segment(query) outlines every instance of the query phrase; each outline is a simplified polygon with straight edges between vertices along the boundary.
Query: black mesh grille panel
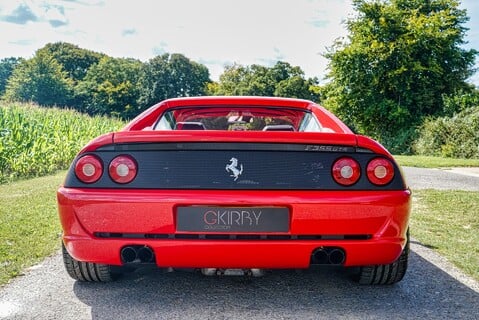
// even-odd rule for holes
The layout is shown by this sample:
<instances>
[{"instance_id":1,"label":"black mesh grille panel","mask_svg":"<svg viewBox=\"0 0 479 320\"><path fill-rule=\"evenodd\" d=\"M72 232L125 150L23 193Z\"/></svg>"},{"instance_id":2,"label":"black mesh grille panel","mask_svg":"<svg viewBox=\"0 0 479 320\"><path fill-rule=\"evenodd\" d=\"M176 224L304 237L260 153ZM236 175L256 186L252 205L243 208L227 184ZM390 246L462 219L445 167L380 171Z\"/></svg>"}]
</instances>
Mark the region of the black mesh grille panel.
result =
<instances>
[{"instance_id":1,"label":"black mesh grille panel","mask_svg":"<svg viewBox=\"0 0 479 320\"><path fill-rule=\"evenodd\" d=\"M268 190L329 190L346 189L334 181L331 175L331 167L335 160L344 156L350 156L357 160L361 167L361 179L354 185L346 188L356 190L378 189L366 179L365 169L369 160L377 156L371 153L339 152L324 152L305 151L304 147L288 147L275 150L252 150L251 146L247 148L243 146L233 151L230 143L225 150L201 150L195 147L188 150L176 148L146 148L140 151L138 147L127 148L123 145L119 148L94 152L103 160L105 171L99 181L91 185L80 183L71 168L65 184L66 187L120 188L153 189L185 189ZM138 170L137 177L130 183L123 185L114 183L108 176L107 168L111 160L121 154L128 154L135 158L138 164ZM404 184L397 167L395 177L389 185L379 189L404 189ZM348 151L355 149L351 147L343 147Z\"/></svg>"}]
</instances>

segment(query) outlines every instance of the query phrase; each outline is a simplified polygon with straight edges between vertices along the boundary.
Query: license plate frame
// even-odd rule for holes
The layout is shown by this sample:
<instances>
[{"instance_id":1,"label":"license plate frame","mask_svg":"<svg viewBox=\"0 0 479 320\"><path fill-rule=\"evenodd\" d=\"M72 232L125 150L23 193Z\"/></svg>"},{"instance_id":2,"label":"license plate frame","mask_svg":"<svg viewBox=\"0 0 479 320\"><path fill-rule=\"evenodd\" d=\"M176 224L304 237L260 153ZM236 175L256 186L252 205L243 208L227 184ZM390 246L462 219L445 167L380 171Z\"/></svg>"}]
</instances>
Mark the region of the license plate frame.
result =
<instances>
[{"instance_id":1,"label":"license plate frame","mask_svg":"<svg viewBox=\"0 0 479 320\"><path fill-rule=\"evenodd\" d=\"M179 206L176 211L176 230L180 232L222 233L285 233L289 232L290 226L290 210L286 207L259 206L251 207L238 207L206 206Z\"/></svg>"}]
</instances>

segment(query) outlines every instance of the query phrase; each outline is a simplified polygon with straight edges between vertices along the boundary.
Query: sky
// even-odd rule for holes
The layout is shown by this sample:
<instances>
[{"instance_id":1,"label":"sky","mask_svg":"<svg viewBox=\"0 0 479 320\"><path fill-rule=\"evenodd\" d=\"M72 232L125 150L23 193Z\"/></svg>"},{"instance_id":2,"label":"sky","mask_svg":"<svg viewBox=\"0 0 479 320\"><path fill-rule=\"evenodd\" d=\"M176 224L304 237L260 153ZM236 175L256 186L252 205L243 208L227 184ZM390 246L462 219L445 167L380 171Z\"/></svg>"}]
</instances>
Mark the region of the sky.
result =
<instances>
[{"instance_id":1,"label":"sky","mask_svg":"<svg viewBox=\"0 0 479 320\"><path fill-rule=\"evenodd\" d=\"M354 15L350 0L137 0L0 0L0 58L13 57L32 58L35 52L46 44L60 41L72 43L82 48L104 53L110 56L135 58L145 61L163 53L179 53L208 67L212 80L217 80L225 66L235 63L246 65L256 64L271 66L278 61L285 61L302 69L308 77L316 77L322 82L327 72L327 60L323 55L336 39L347 36L344 21ZM465 26L470 29L467 34L465 48L479 49L479 0L462 0L461 8L467 9L470 20ZM479 87L479 70L469 81ZM479 57L476 61L476 68L479 68Z\"/></svg>"}]
</instances>

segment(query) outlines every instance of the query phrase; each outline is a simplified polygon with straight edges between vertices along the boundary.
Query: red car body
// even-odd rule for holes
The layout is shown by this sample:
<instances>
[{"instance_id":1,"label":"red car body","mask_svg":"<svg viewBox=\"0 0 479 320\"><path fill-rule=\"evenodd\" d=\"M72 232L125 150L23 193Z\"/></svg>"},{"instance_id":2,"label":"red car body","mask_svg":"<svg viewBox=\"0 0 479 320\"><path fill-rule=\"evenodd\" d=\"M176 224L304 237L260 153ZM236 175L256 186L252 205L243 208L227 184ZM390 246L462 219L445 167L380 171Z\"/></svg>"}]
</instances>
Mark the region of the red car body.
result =
<instances>
[{"instance_id":1,"label":"red car body","mask_svg":"<svg viewBox=\"0 0 479 320\"><path fill-rule=\"evenodd\" d=\"M64 184L57 192L59 213L63 231L63 243L67 257L85 268L97 265L117 266L149 262L161 267L184 268L243 269L309 268L313 264L336 264L344 266L386 266L396 263L407 247L411 194L404 181L400 169L389 152L372 139L357 135L327 110L309 101L293 99L252 97L197 97L166 100L145 111L120 131L98 137L82 149L72 164ZM226 115L231 129L209 130L205 120ZM317 120L320 125L309 132L297 130L306 116ZM268 121L277 116L284 122L271 125L263 131L242 129ZM81 280L97 280L84 274L73 278ZM158 129L162 120L170 127ZM92 164L81 164L91 158L96 161ZM386 282L387 274L381 283L394 283L401 279ZM133 178L130 182L121 181L122 177ZM228 110L235 110L234 116L229 116ZM203 128L186 128L192 124ZM116 157L123 157L114 164Z\"/></svg>"}]
</instances>

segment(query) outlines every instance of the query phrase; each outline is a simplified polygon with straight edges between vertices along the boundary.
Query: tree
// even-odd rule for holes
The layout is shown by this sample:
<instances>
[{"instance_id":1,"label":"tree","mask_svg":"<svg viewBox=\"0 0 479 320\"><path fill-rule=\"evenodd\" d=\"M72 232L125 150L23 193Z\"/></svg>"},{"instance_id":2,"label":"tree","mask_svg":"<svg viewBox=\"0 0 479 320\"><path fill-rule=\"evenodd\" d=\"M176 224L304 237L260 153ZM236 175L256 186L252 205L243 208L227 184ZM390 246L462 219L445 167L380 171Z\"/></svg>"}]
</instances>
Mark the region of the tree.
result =
<instances>
[{"instance_id":1,"label":"tree","mask_svg":"<svg viewBox=\"0 0 479 320\"><path fill-rule=\"evenodd\" d=\"M203 65L190 60L186 57L180 54L170 54L166 53L155 57L144 64L140 81L141 94L140 95L140 105L144 108L148 107L155 103L168 98L190 96L204 95L206 90L207 84L211 82L208 69Z\"/></svg>"},{"instance_id":2,"label":"tree","mask_svg":"<svg viewBox=\"0 0 479 320\"><path fill-rule=\"evenodd\" d=\"M83 80L91 66L98 63L102 57L106 57L106 55L85 49L80 48L77 46L69 43L61 42L54 43L49 43L37 51L41 52L45 52L54 57L59 62L63 69L74 82L75 84L80 81Z\"/></svg>"},{"instance_id":3,"label":"tree","mask_svg":"<svg viewBox=\"0 0 479 320\"><path fill-rule=\"evenodd\" d=\"M209 85L209 93L213 95L238 95L242 96L246 95L255 96L276 96L308 99L317 101L319 98L317 87L319 81L315 78L305 78L304 73L299 67L294 67L286 62L279 61L271 68L259 65L244 66L237 64L231 66L227 66L220 77L218 85Z\"/></svg>"},{"instance_id":4,"label":"tree","mask_svg":"<svg viewBox=\"0 0 479 320\"><path fill-rule=\"evenodd\" d=\"M2 96L5 92L7 82L12 73L15 68L22 60L21 58L9 57L11 58L5 58L0 60L0 96Z\"/></svg>"},{"instance_id":5,"label":"tree","mask_svg":"<svg viewBox=\"0 0 479 320\"><path fill-rule=\"evenodd\" d=\"M98 63L90 67L83 81L79 83L75 89L76 96L81 102L81 106L80 111L86 112L92 114L113 115L127 119L137 115L140 111L137 104L139 96L139 77L142 66L141 61L131 59L103 57Z\"/></svg>"},{"instance_id":6,"label":"tree","mask_svg":"<svg viewBox=\"0 0 479 320\"><path fill-rule=\"evenodd\" d=\"M218 84L213 86L212 85L208 87L211 91L208 92L208 94L213 95L235 95L239 96L250 95L254 95L251 90L249 85L251 76L251 72L249 68L239 64L235 64L230 66L226 66L224 72L220 75Z\"/></svg>"},{"instance_id":7,"label":"tree","mask_svg":"<svg viewBox=\"0 0 479 320\"><path fill-rule=\"evenodd\" d=\"M102 57L107 57L105 54L99 53L85 49L79 48L78 46L64 42L57 42L55 43L49 43L37 51L53 56L52 57L61 65L63 70L66 71L74 87L78 86L83 80L91 67L99 62ZM76 96L78 91L75 87L74 94L70 99L70 103L72 107L80 111L84 109L82 97Z\"/></svg>"},{"instance_id":8,"label":"tree","mask_svg":"<svg viewBox=\"0 0 479 320\"><path fill-rule=\"evenodd\" d=\"M467 20L466 11L458 9L458 2L453 0L356 0L352 2L359 15L346 23L350 34L346 41L337 41L326 55L329 60L330 72L328 76L330 81L325 90L326 99L323 103L360 132L377 138L394 152L408 152L417 127L427 115L441 115L444 110L443 96L448 96L469 87L465 81L471 75L476 51L463 49L465 30L463 25Z\"/></svg>"},{"instance_id":9,"label":"tree","mask_svg":"<svg viewBox=\"0 0 479 320\"><path fill-rule=\"evenodd\" d=\"M21 101L32 101L44 106L50 106L55 105L64 106L68 105L72 90L72 84L65 71L63 71L61 66L54 57L45 52L37 51L34 57L30 59L21 61L14 70L7 83L5 97L8 100Z\"/></svg>"},{"instance_id":10,"label":"tree","mask_svg":"<svg viewBox=\"0 0 479 320\"><path fill-rule=\"evenodd\" d=\"M317 79L305 79L299 76L295 76L290 78L280 81L277 85L274 92L274 96L295 98L312 100L315 101L319 100L319 94L315 90L317 86Z\"/></svg>"}]
</instances>

